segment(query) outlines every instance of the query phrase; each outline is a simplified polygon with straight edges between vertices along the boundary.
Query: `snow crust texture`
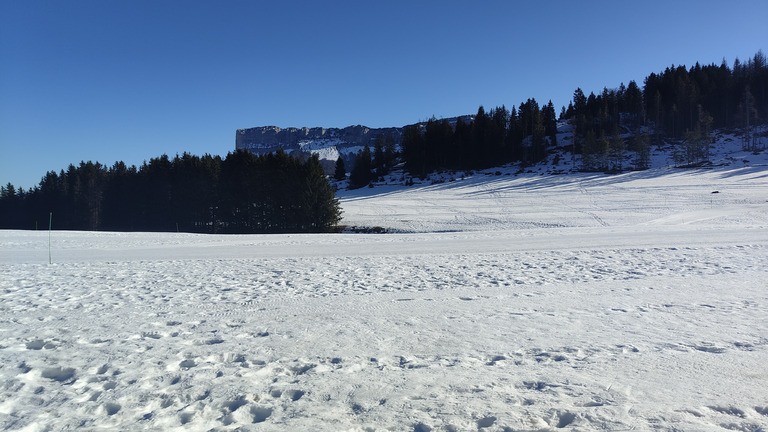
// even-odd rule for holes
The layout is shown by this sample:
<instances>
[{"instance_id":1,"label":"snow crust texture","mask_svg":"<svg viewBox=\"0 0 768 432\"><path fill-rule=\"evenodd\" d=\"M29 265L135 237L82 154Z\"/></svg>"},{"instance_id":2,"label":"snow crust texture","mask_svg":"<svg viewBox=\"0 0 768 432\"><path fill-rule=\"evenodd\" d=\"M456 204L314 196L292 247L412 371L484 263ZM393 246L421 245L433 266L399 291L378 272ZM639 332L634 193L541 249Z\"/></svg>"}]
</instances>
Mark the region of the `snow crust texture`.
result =
<instances>
[{"instance_id":1,"label":"snow crust texture","mask_svg":"<svg viewBox=\"0 0 768 432\"><path fill-rule=\"evenodd\" d=\"M363 225L371 222L403 233L383 234L209 236L182 234L52 232L52 264L48 264L48 232L0 231L0 422L2 430L283 430L356 431L711 430L768 431L768 172L765 167L746 169L639 173L603 178L586 175L503 177L387 191L383 189L341 196L347 222Z\"/></svg>"}]
</instances>

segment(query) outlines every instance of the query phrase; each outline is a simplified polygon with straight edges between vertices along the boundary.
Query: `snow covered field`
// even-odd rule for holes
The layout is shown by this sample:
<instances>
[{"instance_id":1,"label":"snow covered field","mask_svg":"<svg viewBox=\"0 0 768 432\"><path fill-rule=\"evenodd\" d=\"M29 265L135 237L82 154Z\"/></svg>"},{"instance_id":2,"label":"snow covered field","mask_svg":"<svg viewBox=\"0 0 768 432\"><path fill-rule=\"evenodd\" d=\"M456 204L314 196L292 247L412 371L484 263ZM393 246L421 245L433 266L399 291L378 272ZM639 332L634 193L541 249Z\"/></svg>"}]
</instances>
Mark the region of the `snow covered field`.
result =
<instances>
[{"instance_id":1,"label":"snow covered field","mask_svg":"<svg viewBox=\"0 0 768 432\"><path fill-rule=\"evenodd\" d=\"M756 163L704 170L657 169L614 176L579 174L555 176L478 174L465 180L406 188L389 186L339 193L347 225L382 226L399 234L273 235L218 236L179 234L52 232L52 265L48 264L48 232L0 231L0 428L7 430L68 430L72 429L157 430L481 431L572 430L768 430L768 166Z\"/></svg>"}]
</instances>

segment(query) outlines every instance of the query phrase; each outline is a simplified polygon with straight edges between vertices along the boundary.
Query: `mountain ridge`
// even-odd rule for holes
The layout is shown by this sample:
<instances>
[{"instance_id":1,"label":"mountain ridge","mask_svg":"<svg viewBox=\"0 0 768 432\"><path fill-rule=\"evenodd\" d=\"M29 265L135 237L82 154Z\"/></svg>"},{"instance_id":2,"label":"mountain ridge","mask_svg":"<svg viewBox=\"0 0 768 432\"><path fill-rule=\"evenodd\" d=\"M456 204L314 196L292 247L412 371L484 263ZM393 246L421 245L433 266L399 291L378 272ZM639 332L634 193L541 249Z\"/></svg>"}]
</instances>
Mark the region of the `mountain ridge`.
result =
<instances>
[{"instance_id":1,"label":"mountain ridge","mask_svg":"<svg viewBox=\"0 0 768 432\"><path fill-rule=\"evenodd\" d=\"M274 126L265 126L236 130L236 150L245 150L258 154L264 154L274 152L281 149L289 153L300 151L316 154L322 159L335 160L341 154L355 153L366 145L373 146L376 137L380 135L392 137L398 146L402 139L402 127L378 128L371 128L361 125L356 125L343 128L304 127L300 128L293 127L285 128Z\"/></svg>"},{"instance_id":2,"label":"mountain ridge","mask_svg":"<svg viewBox=\"0 0 768 432\"><path fill-rule=\"evenodd\" d=\"M282 128L277 126L269 125L236 130L235 149L251 151L256 154L265 154L274 152L280 149L288 153L301 152L316 154L321 158L334 161L340 156L346 159L352 158L357 152L367 146L373 147L377 136L390 137L398 148L401 144L404 130L408 125L397 127L372 128L362 125L353 125L342 128L304 127L292 127ZM472 119L471 115L447 118L452 125L460 118L467 120ZM413 125L423 126L427 122L418 122Z\"/></svg>"}]
</instances>

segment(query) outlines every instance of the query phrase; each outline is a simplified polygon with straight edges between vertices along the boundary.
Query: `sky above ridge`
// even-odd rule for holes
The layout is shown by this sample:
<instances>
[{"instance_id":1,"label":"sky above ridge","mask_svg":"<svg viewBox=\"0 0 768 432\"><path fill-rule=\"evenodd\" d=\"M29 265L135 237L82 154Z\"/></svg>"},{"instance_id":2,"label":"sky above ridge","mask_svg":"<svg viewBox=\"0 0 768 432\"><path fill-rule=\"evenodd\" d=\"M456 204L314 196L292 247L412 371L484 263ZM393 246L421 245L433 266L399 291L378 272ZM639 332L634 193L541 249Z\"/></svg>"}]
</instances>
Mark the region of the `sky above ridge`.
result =
<instances>
[{"instance_id":1,"label":"sky above ridge","mask_svg":"<svg viewBox=\"0 0 768 432\"><path fill-rule=\"evenodd\" d=\"M672 65L717 64L749 59L759 50L768 51L768 2L762 0L717 1L713 0L649 1L632 3L611 1L471 2L444 1L332 2L296 1L76 1L0 0L0 184L27 188L37 185L46 171L66 169L68 165L90 160L110 165L119 160L136 165L162 154L226 154L234 149L236 129L269 125L288 127L400 126L423 120L474 113L478 107L516 106L531 97L543 104L551 99L559 113L578 86L588 94L635 80L642 86L643 77Z\"/></svg>"}]
</instances>

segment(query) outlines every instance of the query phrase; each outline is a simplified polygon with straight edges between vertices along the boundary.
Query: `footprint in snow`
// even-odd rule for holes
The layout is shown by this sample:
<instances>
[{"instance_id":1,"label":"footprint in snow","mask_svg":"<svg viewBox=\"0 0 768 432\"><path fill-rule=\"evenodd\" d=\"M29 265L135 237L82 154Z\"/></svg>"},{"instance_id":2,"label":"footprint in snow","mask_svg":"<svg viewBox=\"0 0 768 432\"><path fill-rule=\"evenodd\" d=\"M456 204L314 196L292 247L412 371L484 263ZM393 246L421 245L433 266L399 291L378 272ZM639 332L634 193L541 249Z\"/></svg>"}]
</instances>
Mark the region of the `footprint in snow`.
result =
<instances>
[{"instance_id":1,"label":"footprint in snow","mask_svg":"<svg viewBox=\"0 0 768 432\"><path fill-rule=\"evenodd\" d=\"M577 418L576 414L567 411L565 412L557 414L557 421L556 428L564 428L572 424Z\"/></svg>"},{"instance_id":2,"label":"footprint in snow","mask_svg":"<svg viewBox=\"0 0 768 432\"><path fill-rule=\"evenodd\" d=\"M180 368L185 369L185 370L197 366L196 362L191 359L187 359L182 361L179 363Z\"/></svg>"},{"instance_id":3,"label":"footprint in snow","mask_svg":"<svg viewBox=\"0 0 768 432\"><path fill-rule=\"evenodd\" d=\"M493 426L497 419L495 416L488 416L477 420L477 425L478 429L488 428L489 427Z\"/></svg>"},{"instance_id":4,"label":"footprint in snow","mask_svg":"<svg viewBox=\"0 0 768 432\"><path fill-rule=\"evenodd\" d=\"M490 366L494 366L497 362L502 361L507 359L504 355L493 355L486 363L486 365Z\"/></svg>"},{"instance_id":5,"label":"footprint in snow","mask_svg":"<svg viewBox=\"0 0 768 432\"><path fill-rule=\"evenodd\" d=\"M105 411L108 416L111 416L115 414L120 411L121 407L119 404L113 403L104 403L103 407Z\"/></svg>"},{"instance_id":6,"label":"footprint in snow","mask_svg":"<svg viewBox=\"0 0 768 432\"><path fill-rule=\"evenodd\" d=\"M317 366L318 365L312 364L300 364L292 366L288 368L292 373L296 375L300 375L304 374Z\"/></svg>"},{"instance_id":7,"label":"footprint in snow","mask_svg":"<svg viewBox=\"0 0 768 432\"><path fill-rule=\"evenodd\" d=\"M247 404L245 396L240 396L232 400L226 402L222 404L222 409L226 412L230 413L234 412L241 407Z\"/></svg>"},{"instance_id":8,"label":"footprint in snow","mask_svg":"<svg viewBox=\"0 0 768 432\"><path fill-rule=\"evenodd\" d=\"M414 425L413 432L431 432L432 428L429 426L421 422Z\"/></svg>"},{"instance_id":9,"label":"footprint in snow","mask_svg":"<svg viewBox=\"0 0 768 432\"><path fill-rule=\"evenodd\" d=\"M282 393L284 394L282 395L286 396L293 402L297 401L302 398L305 394L305 392L301 390L290 390Z\"/></svg>"},{"instance_id":10,"label":"footprint in snow","mask_svg":"<svg viewBox=\"0 0 768 432\"><path fill-rule=\"evenodd\" d=\"M32 367L28 366L25 361L23 361L17 366L19 370L20 369L22 374L25 374L32 370Z\"/></svg>"},{"instance_id":11,"label":"footprint in snow","mask_svg":"<svg viewBox=\"0 0 768 432\"><path fill-rule=\"evenodd\" d=\"M191 421L195 413L191 412L181 412L179 415L179 420L181 424L181 425L185 425Z\"/></svg>"},{"instance_id":12,"label":"footprint in snow","mask_svg":"<svg viewBox=\"0 0 768 432\"><path fill-rule=\"evenodd\" d=\"M57 347L53 342L36 339L26 343L26 349L31 350L54 349Z\"/></svg>"},{"instance_id":13,"label":"footprint in snow","mask_svg":"<svg viewBox=\"0 0 768 432\"><path fill-rule=\"evenodd\" d=\"M75 369L71 368L54 367L43 369L41 376L44 378L50 379L54 381L71 383L76 381L75 374Z\"/></svg>"},{"instance_id":14,"label":"footprint in snow","mask_svg":"<svg viewBox=\"0 0 768 432\"><path fill-rule=\"evenodd\" d=\"M250 413L253 417L253 423L260 423L265 421L271 416L272 412L272 408L268 407L258 406L252 406L250 409Z\"/></svg>"}]
</instances>

